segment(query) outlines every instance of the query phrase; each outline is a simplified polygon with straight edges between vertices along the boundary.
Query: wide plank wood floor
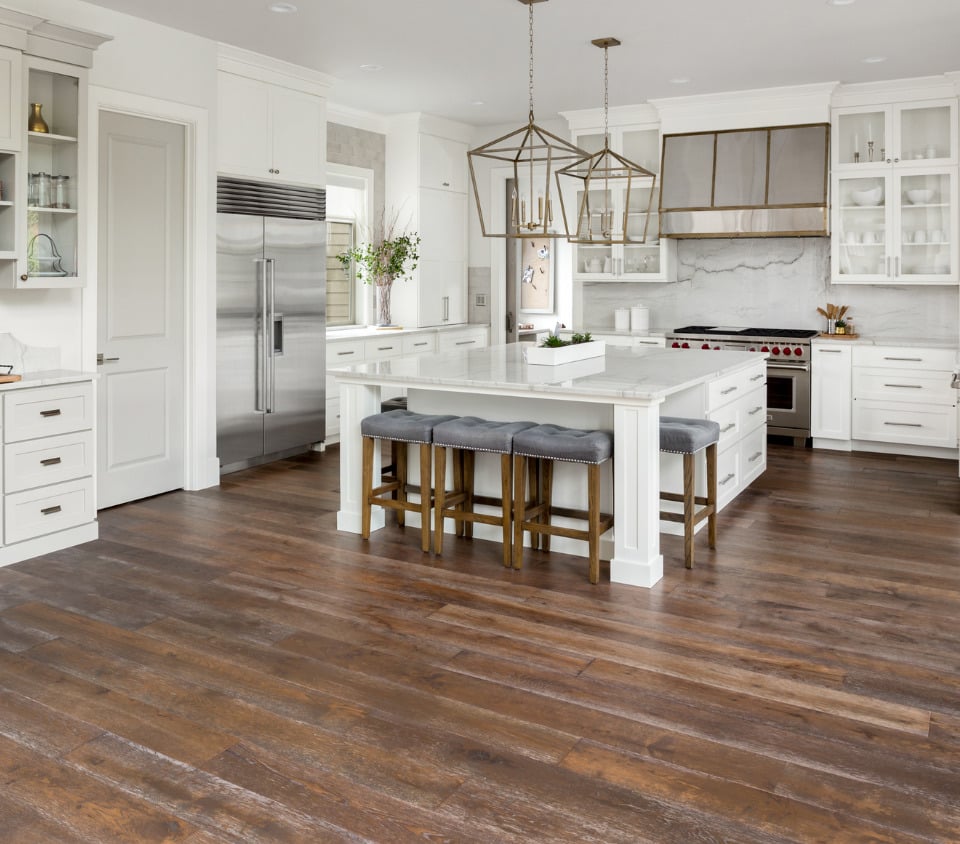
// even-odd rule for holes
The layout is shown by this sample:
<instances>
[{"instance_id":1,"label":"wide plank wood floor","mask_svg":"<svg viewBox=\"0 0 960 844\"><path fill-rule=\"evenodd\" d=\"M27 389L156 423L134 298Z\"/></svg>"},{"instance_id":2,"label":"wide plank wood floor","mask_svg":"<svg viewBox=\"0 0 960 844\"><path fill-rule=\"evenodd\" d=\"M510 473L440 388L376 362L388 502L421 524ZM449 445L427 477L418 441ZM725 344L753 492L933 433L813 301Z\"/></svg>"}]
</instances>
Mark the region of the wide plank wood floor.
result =
<instances>
[{"instance_id":1,"label":"wide plank wood floor","mask_svg":"<svg viewBox=\"0 0 960 844\"><path fill-rule=\"evenodd\" d=\"M960 483L954 462L771 447L768 472L721 515L716 553L699 538L696 569L684 570L680 538L663 537L667 575L651 590L612 585L605 567L600 586L590 587L583 558L531 552L524 572L505 571L494 543L450 540L443 558L420 554L418 532L389 526L367 542L336 530L338 455L336 448L227 476L219 489L165 495L101 512L101 540L0 570L0 841L5 842L550 842L775 842L959 842L960 836Z\"/></svg>"}]
</instances>

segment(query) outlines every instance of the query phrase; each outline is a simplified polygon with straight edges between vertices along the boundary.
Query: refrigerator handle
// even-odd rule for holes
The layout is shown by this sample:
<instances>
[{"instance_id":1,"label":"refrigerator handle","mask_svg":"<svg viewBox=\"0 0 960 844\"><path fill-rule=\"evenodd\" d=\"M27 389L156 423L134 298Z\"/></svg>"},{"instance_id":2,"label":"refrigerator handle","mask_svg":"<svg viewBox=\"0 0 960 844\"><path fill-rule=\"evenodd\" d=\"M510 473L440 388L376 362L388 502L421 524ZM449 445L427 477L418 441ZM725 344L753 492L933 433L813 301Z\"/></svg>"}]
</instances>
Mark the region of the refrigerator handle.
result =
<instances>
[{"instance_id":1,"label":"refrigerator handle","mask_svg":"<svg viewBox=\"0 0 960 844\"><path fill-rule=\"evenodd\" d=\"M269 386L266 413L275 413L275 352L276 348L275 301L275 259L266 259L267 271L268 310L267 318L268 334L267 355Z\"/></svg>"},{"instance_id":2,"label":"refrigerator handle","mask_svg":"<svg viewBox=\"0 0 960 844\"><path fill-rule=\"evenodd\" d=\"M266 379L267 327L266 317L267 286L266 265L264 259L256 259L257 291L257 362L255 380L255 411L260 412L265 412L266 390L267 386Z\"/></svg>"}]
</instances>

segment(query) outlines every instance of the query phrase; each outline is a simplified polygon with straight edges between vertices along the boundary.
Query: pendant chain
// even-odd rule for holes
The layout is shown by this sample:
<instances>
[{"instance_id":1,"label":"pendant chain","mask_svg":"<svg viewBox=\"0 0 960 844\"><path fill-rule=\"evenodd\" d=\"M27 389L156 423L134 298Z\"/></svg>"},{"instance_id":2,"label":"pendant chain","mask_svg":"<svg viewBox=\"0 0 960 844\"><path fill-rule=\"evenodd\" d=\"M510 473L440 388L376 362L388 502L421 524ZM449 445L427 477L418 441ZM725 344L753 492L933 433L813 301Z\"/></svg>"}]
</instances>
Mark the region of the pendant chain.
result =
<instances>
[{"instance_id":1,"label":"pendant chain","mask_svg":"<svg viewBox=\"0 0 960 844\"><path fill-rule=\"evenodd\" d=\"M607 143L609 138L608 121L608 48L604 46L604 135L605 143Z\"/></svg>"},{"instance_id":2,"label":"pendant chain","mask_svg":"<svg viewBox=\"0 0 960 844\"><path fill-rule=\"evenodd\" d=\"M533 3L528 3L529 17L529 113L532 120L534 97L533 91L534 87L534 41L533 18Z\"/></svg>"}]
</instances>

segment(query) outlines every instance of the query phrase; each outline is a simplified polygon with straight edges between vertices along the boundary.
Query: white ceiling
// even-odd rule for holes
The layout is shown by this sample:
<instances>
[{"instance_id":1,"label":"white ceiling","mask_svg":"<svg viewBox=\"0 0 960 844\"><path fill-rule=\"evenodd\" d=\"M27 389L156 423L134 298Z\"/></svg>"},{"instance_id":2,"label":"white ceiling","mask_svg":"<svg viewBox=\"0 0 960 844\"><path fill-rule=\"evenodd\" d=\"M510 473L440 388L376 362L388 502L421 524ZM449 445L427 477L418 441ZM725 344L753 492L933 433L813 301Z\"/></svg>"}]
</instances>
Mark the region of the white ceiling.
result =
<instances>
[{"instance_id":1,"label":"white ceiling","mask_svg":"<svg viewBox=\"0 0 960 844\"><path fill-rule=\"evenodd\" d=\"M960 70L960 0L862 0L843 6L828 5L826 0L551 0L534 4L535 50L535 108L538 122L554 117L558 111L601 106L603 90L603 53L589 41L612 35L623 45L610 50L610 106L627 105L656 98L820 82L859 82L931 75ZM528 70L528 7L517 0L293 0L299 12L282 15L267 11L267 0L92 0L95 4L322 71L337 79L330 98L336 103L381 114L421 111L479 125L522 121L526 117ZM862 58L884 55L884 63L864 64ZM360 69L363 64L382 65L380 72ZM676 77L689 77L687 85L670 82Z\"/></svg>"}]
</instances>

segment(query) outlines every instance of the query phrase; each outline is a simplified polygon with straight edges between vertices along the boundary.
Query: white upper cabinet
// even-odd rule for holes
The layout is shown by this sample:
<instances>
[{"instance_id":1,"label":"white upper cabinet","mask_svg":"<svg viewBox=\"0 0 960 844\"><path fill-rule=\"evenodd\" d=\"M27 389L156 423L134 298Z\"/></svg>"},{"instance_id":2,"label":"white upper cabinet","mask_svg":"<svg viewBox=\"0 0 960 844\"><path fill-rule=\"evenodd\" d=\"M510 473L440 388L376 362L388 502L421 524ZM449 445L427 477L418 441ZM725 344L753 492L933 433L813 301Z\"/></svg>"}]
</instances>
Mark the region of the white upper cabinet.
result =
<instances>
[{"instance_id":1,"label":"white upper cabinet","mask_svg":"<svg viewBox=\"0 0 960 844\"><path fill-rule=\"evenodd\" d=\"M326 128L324 98L221 71L218 75L218 170L223 173L260 180L265 179L318 186L325 186Z\"/></svg>"},{"instance_id":2,"label":"white upper cabinet","mask_svg":"<svg viewBox=\"0 0 960 844\"><path fill-rule=\"evenodd\" d=\"M22 59L19 51L0 46L0 151L18 151L22 149L23 117L21 107L21 71ZM8 182L4 179L4 192L8 187Z\"/></svg>"},{"instance_id":3,"label":"white upper cabinet","mask_svg":"<svg viewBox=\"0 0 960 844\"><path fill-rule=\"evenodd\" d=\"M222 174L262 181L273 181L321 187L326 185L326 94L329 89L329 78L322 74L240 49L221 45L218 56L218 147L217 170Z\"/></svg>"},{"instance_id":4,"label":"white upper cabinet","mask_svg":"<svg viewBox=\"0 0 960 844\"><path fill-rule=\"evenodd\" d=\"M461 193L467 193L467 174L465 164L468 145L459 141L422 133L420 137L420 186Z\"/></svg>"},{"instance_id":5,"label":"white upper cabinet","mask_svg":"<svg viewBox=\"0 0 960 844\"><path fill-rule=\"evenodd\" d=\"M957 284L960 279L957 212L958 200L957 98L918 98L905 102L853 104L834 108L832 126L832 278L835 283Z\"/></svg>"}]
</instances>

